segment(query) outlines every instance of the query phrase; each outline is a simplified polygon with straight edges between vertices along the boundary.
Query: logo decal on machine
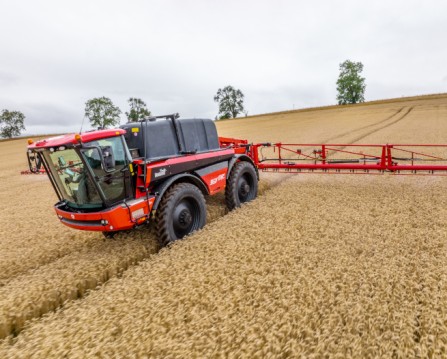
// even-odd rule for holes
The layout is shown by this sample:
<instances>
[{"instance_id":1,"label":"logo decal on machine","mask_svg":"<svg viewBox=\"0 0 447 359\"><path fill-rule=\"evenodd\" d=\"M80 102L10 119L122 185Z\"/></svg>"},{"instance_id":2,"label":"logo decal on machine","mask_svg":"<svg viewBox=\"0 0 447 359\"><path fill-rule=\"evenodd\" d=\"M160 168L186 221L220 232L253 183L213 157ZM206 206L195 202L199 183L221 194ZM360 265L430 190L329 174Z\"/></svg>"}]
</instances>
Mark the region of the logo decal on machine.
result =
<instances>
[{"instance_id":1,"label":"logo decal on machine","mask_svg":"<svg viewBox=\"0 0 447 359\"><path fill-rule=\"evenodd\" d=\"M166 175L167 169L165 168L163 168L158 171L159 172L154 173L154 176L155 178L160 177Z\"/></svg>"},{"instance_id":2,"label":"logo decal on machine","mask_svg":"<svg viewBox=\"0 0 447 359\"><path fill-rule=\"evenodd\" d=\"M145 209L141 208L139 209L138 209L134 211L132 211L132 219L135 220L140 218L144 216L145 215L144 210Z\"/></svg>"},{"instance_id":3,"label":"logo decal on machine","mask_svg":"<svg viewBox=\"0 0 447 359\"><path fill-rule=\"evenodd\" d=\"M220 174L219 176L215 178L210 180L210 184L211 186L215 184L220 181L225 180L226 178L225 174Z\"/></svg>"}]
</instances>

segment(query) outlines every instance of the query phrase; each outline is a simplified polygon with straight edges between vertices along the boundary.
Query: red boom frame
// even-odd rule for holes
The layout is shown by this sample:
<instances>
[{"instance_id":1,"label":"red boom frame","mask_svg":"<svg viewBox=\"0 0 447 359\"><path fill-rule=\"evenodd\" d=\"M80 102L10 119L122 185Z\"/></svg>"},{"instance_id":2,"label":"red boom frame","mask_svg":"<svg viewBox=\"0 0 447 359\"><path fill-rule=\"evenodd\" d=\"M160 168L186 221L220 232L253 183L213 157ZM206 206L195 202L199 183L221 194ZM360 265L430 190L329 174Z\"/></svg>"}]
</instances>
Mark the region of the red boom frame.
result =
<instances>
[{"instance_id":1,"label":"red boom frame","mask_svg":"<svg viewBox=\"0 0 447 359\"><path fill-rule=\"evenodd\" d=\"M433 174L437 172L447 172L447 144L387 144L383 145L371 144L300 144L278 143L264 143L250 144L245 140L229 138L221 138L221 147L232 146L237 154L244 152L249 155L258 169L264 171L311 173L317 172L330 173L368 173L373 170L379 173L390 172L397 174ZM265 155L264 150L270 152Z\"/></svg>"},{"instance_id":2,"label":"red boom frame","mask_svg":"<svg viewBox=\"0 0 447 359\"><path fill-rule=\"evenodd\" d=\"M304 144L263 143L251 145L249 153L255 164L262 171L275 171L300 172L304 170L311 172L318 170L330 173L366 173L373 171L398 173L403 172L417 173L424 170L429 174L439 171L447 171L447 145L391 144L382 145L366 144ZM269 148L273 156L267 158L263 153L264 148ZM441 156L435 152L441 152L446 155Z\"/></svg>"}]
</instances>

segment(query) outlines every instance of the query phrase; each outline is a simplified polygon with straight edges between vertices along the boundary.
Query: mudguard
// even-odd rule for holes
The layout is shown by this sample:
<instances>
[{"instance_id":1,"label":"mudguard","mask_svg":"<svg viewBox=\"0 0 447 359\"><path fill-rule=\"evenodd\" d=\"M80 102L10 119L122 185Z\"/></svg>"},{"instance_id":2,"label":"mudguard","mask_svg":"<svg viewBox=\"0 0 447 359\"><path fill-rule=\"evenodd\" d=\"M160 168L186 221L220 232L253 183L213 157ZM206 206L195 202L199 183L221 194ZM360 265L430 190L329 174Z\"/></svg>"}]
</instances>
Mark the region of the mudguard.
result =
<instances>
[{"instance_id":1,"label":"mudguard","mask_svg":"<svg viewBox=\"0 0 447 359\"><path fill-rule=\"evenodd\" d=\"M182 173L173 176L156 187L153 192L156 196L156 199L152 208L152 212L156 210L164 194L174 183L179 182L184 182L191 183L195 185L202 191L204 195L209 195L208 190L206 186L199 177L193 175L188 173Z\"/></svg>"},{"instance_id":2,"label":"mudguard","mask_svg":"<svg viewBox=\"0 0 447 359\"><path fill-rule=\"evenodd\" d=\"M259 181L259 174L257 166L255 165L253 161L248 155L242 154L236 154L229 162L227 175L227 179L229 178L231 171L235 164L239 161L243 161L250 162L253 166L254 167L256 172L257 178Z\"/></svg>"}]
</instances>

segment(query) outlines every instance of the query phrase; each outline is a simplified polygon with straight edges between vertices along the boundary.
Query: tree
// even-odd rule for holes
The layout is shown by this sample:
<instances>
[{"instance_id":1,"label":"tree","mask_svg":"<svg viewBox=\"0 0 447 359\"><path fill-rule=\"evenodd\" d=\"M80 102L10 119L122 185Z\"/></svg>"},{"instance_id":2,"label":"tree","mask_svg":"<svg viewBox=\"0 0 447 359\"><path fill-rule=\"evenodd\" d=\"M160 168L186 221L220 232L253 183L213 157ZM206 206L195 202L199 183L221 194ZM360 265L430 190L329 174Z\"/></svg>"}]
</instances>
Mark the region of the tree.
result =
<instances>
[{"instance_id":1,"label":"tree","mask_svg":"<svg viewBox=\"0 0 447 359\"><path fill-rule=\"evenodd\" d=\"M0 136L7 138L11 138L14 136L19 136L22 130L25 130L24 121L25 117L24 114L19 111L9 111L4 109L0 116Z\"/></svg>"},{"instance_id":2,"label":"tree","mask_svg":"<svg viewBox=\"0 0 447 359\"><path fill-rule=\"evenodd\" d=\"M339 105L348 104L354 104L360 102L364 102L364 94L366 86L365 82L365 78L361 77L360 74L363 70L363 64L360 62L354 62L347 60L340 64L340 72L339 77L337 81L337 100Z\"/></svg>"},{"instance_id":3,"label":"tree","mask_svg":"<svg viewBox=\"0 0 447 359\"><path fill-rule=\"evenodd\" d=\"M243 104L244 96L242 92L238 89L236 89L231 86L227 86L222 89L218 89L217 93L214 97L214 101L219 103L219 119L230 118L235 118L238 114L243 112L244 108Z\"/></svg>"},{"instance_id":4,"label":"tree","mask_svg":"<svg viewBox=\"0 0 447 359\"><path fill-rule=\"evenodd\" d=\"M218 116L218 120L228 119L232 118L232 115L229 113L227 112Z\"/></svg>"},{"instance_id":5,"label":"tree","mask_svg":"<svg viewBox=\"0 0 447 359\"><path fill-rule=\"evenodd\" d=\"M138 98L129 98L128 102L130 106L130 111L125 113L128 118L128 122L136 122L145 118L146 117L151 115L151 112L148 110L145 102Z\"/></svg>"},{"instance_id":6,"label":"tree","mask_svg":"<svg viewBox=\"0 0 447 359\"><path fill-rule=\"evenodd\" d=\"M119 124L121 111L118 107L113 105L112 101L108 97L92 98L86 102L85 112L85 116L89 119L92 126L95 127L105 128Z\"/></svg>"}]
</instances>

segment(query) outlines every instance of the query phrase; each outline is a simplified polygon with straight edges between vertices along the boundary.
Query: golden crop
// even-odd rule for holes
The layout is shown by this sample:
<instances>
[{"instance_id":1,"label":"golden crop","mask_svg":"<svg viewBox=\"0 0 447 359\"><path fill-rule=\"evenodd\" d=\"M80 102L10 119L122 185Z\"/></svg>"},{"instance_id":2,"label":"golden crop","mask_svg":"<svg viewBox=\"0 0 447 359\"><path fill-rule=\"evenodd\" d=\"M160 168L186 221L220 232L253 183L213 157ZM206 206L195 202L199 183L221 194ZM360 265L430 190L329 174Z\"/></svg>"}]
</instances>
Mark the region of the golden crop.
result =
<instances>
[{"instance_id":1,"label":"golden crop","mask_svg":"<svg viewBox=\"0 0 447 359\"><path fill-rule=\"evenodd\" d=\"M209 225L194 235L156 254L155 240L150 229L121 234L114 240L103 240L100 234L74 231L60 225L51 208L56 198L44 176L19 176L20 169L25 168L24 141L0 142L0 167L2 208L0 214L0 337L15 334L0 342L0 357L90 357L98 354L103 356L158 357L445 357L447 353L447 250L447 177L338 175L261 175L262 195L255 201L225 216L222 195L209 199ZM407 142L424 143L445 143L447 97L282 114L218 122L219 133L224 136L246 138L255 141L365 143Z\"/></svg>"}]
</instances>

